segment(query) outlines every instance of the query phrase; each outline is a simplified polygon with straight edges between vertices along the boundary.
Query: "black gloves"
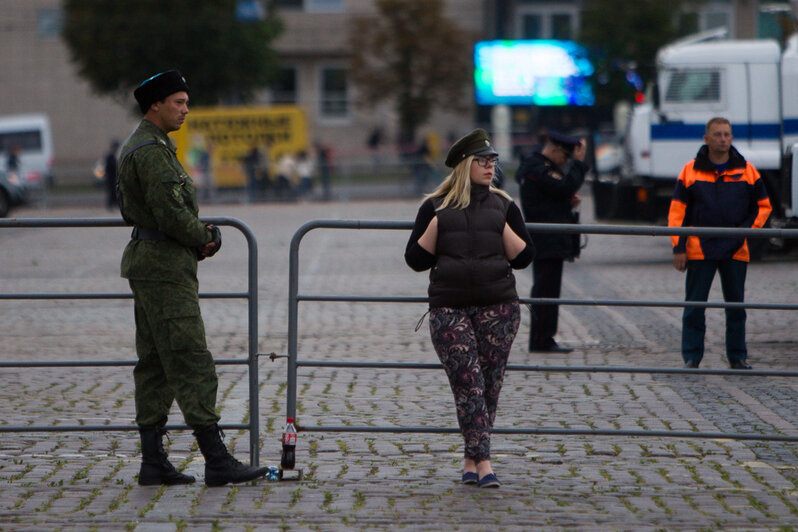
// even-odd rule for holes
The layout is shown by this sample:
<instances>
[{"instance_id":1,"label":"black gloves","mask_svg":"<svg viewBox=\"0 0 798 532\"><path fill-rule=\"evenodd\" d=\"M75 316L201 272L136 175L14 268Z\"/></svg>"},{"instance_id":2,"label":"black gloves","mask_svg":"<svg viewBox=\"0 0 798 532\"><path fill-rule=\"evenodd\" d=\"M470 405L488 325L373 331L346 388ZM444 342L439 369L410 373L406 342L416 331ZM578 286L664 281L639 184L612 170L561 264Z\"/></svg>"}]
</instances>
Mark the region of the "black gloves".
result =
<instances>
[{"instance_id":1,"label":"black gloves","mask_svg":"<svg viewBox=\"0 0 798 532\"><path fill-rule=\"evenodd\" d=\"M211 225L207 225L206 228L212 233L212 240L206 244L196 248L197 259L200 261L207 257L211 257L217 253L221 247L222 243L221 232L217 226ZM215 244L214 246L210 246L211 243Z\"/></svg>"},{"instance_id":2,"label":"black gloves","mask_svg":"<svg viewBox=\"0 0 798 532\"><path fill-rule=\"evenodd\" d=\"M212 242L216 244L207 252L206 257L211 257L217 253L220 249L222 245L222 238L220 229L216 226L210 224L208 227L212 234Z\"/></svg>"}]
</instances>

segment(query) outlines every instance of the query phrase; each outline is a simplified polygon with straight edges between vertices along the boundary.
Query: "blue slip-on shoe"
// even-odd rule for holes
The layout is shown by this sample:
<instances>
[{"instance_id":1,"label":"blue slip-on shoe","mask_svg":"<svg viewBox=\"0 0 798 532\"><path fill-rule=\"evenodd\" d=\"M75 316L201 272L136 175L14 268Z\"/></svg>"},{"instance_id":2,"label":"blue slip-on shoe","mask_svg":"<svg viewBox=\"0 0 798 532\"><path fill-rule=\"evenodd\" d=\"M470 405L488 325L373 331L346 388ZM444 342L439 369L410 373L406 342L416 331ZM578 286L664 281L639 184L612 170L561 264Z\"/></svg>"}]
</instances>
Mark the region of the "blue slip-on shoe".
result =
<instances>
[{"instance_id":1,"label":"blue slip-on shoe","mask_svg":"<svg viewBox=\"0 0 798 532\"><path fill-rule=\"evenodd\" d=\"M492 472L479 479L477 483L477 487L482 488L497 488L501 486L501 484L496 476Z\"/></svg>"},{"instance_id":2,"label":"blue slip-on shoe","mask_svg":"<svg viewBox=\"0 0 798 532\"><path fill-rule=\"evenodd\" d=\"M462 484L478 484L478 476L476 472L463 472L461 480Z\"/></svg>"}]
</instances>

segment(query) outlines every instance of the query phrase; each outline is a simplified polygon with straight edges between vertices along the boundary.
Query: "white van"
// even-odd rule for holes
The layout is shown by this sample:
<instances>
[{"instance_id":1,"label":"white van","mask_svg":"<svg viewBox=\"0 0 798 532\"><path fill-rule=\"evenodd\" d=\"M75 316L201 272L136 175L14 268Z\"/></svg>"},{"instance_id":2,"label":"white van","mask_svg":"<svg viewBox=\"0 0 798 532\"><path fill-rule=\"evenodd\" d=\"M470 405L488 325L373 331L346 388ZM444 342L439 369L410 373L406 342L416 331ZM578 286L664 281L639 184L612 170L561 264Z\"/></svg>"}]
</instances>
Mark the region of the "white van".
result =
<instances>
[{"instance_id":1,"label":"white van","mask_svg":"<svg viewBox=\"0 0 798 532\"><path fill-rule=\"evenodd\" d=\"M27 185L33 188L42 188L52 180L51 169L53 158L53 145L51 129L49 119L46 114L22 114L16 115L0 116L0 170L7 171L7 164L10 153L14 148L19 148L19 163L20 179Z\"/></svg>"}]
</instances>

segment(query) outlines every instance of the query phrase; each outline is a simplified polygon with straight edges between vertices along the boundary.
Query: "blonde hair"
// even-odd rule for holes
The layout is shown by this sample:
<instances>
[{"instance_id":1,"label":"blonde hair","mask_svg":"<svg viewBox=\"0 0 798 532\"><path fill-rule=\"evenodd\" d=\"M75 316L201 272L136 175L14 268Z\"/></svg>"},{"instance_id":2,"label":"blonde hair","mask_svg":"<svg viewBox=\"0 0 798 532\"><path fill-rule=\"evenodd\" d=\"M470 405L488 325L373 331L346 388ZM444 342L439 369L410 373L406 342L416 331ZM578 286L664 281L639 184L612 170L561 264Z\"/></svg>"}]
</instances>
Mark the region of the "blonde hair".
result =
<instances>
[{"instance_id":1,"label":"blonde hair","mask_svg":"<svg viewBox=\"0 0 798 532\"><path fill-rule=\"evenodd\" d=\"M471 164L475 155L470 155L460 162L435 190L424 197L423 199L444 197L438 211L448 207L456 209L466 209L470 204L471 183L470 174ZM512 198L504 191L491 185L489 187L490 192L498 194L512 201Z\"/></svg>"}]
</instances>

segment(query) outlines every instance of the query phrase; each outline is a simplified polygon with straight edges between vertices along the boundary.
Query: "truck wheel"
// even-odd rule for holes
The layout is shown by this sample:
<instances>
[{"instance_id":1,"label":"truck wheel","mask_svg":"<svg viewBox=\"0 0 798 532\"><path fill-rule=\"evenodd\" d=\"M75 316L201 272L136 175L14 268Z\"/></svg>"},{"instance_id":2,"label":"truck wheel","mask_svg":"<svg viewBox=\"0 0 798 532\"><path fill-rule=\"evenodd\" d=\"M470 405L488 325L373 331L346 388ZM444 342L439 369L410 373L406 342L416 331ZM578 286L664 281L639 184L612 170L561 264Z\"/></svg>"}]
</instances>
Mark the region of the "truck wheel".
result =
<instances>
[{"instance_id":1,"label":"truck wheel","mask_svg":"<svg viewBox=\"0 0 798 532\"><path fill-rule=\"evenodd\" d=\"M0 188L0 218L5 218L9 211L10 206L10 202L9 197L6 191Z\"/></svg>"}]
</instances>

